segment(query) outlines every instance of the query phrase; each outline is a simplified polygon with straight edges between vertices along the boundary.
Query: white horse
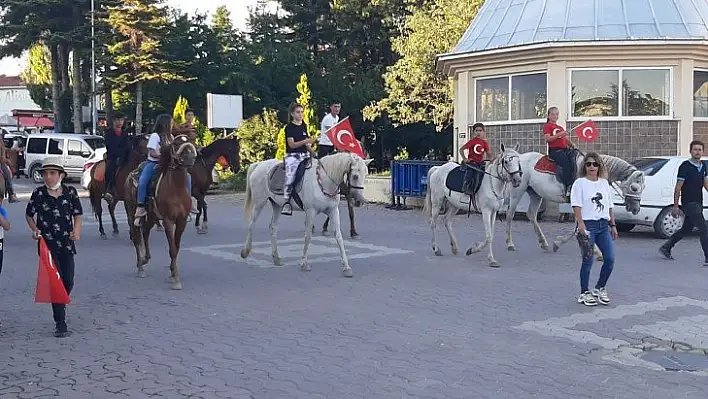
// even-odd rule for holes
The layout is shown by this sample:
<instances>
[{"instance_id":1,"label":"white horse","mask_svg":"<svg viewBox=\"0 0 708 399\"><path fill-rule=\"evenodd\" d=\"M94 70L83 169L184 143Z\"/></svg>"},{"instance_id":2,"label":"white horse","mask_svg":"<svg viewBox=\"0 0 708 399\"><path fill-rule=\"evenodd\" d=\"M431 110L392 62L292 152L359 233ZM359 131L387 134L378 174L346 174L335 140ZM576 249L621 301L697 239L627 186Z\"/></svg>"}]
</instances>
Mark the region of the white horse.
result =
<instances>
[{"instance_id":1,"label":"white horse","mask_svg":"<svg viewBox=\"0 0 708 399\"><path fill-rule=\"evenodd\" d=\"M536 152L528 152L520 156L522 167L525 172L522 184L512 189L509 207L506 214L506 242L508 251L515 251L515 247L512 239L511 224L517 207L524 193L528 193L530 200L527 215L533 226L537 236L540 247L545 251L549 248L547 240L541 229L537 220L537 214L542 198L555 203L567 203L564 192L564 187L557 179L555 174L548 171L540 172L535 169L536 163L546 155ZM639 213L641 196L645 186L645 178L644 173L622 159L607 155L600 155L601 160L605 166L609 181L613 186L614 190L625 200L624 204L627 211L635 215ZM554 242L553 251L556 252L560 246L574 236L576 232L574 228L568 236L560 236ZM577 170L581 170L583 154L576 152L576 160ZM597 256L598 260L602 260L600 252L595 246L594 251Z\"/></svg>"},{"instance_id":2,"label":"white horse","mask_svg":"<svg viewBox=\"0 0 708 399\"><path fill-rule=\"evenodd\" d=\"M517 151L518 145L511 149L501 144L501 154L486 166L480 187L473 200L469 195L447 187L448 175L460 166L454 162L449 162L443 165L431 167L428 173L428 185L423 212L426 217L430 218L430 226L433 234L432 243L432 248L436 256L441 256L442 252L437 244L436 229L436 220L438 215L442 214L445 226L449 235L453 254L458 254L458 244L451 225L451 219L461 209L468 208L470 201L474 201L475 207L481 211L485 230L486 239L468 248L467 255L481 251L485 246L489 246L488 260L491 267L498 267L502 265L495 260L492 247L494 228L498 210L503 204L509 182L515 187L521 184L523 175L520 160L520 156ZM463 171L457 169L458 178L452 179L460 183Z\"/></svg>"},{"instance_id":3,"label":"white horse","mask_svg":"<svg viewBox=\"0 0 708 399\"><path fill-rule=\"evenodd\" d=\"M373 159L364 160L357 155L345 151L325 157L320 160L313 158L311 167L305 171L301 181L302 186L297 190L297 184L293 191L301 198L304 209L300 209L291 199L293 210L304 210L306 217L305 241L301 262L301 270L310 272L311 268L307 262L307 253L311 240L315 216L321 213L326 214L331 221L342 260L344 277L353 277L345 251L340 225L339 203L340 199L339 186L346 180L350 187L350 193L354 200L361 203L365 202L363 191L368 172L368 165ZM243 213L248 222L248 232L244 247L241 252L241 258L247 258L252 250L252 232L254 224L266 204L270 201L273 211L270 227L270 233L273 263L279 267L282 263L277 248L277 225L285 201L282 193L274 192L269 183L274 167L282 163L282 161L271 159L251 164L248 168L247 173L246 200Z\"/></svg>"}]
</instances>

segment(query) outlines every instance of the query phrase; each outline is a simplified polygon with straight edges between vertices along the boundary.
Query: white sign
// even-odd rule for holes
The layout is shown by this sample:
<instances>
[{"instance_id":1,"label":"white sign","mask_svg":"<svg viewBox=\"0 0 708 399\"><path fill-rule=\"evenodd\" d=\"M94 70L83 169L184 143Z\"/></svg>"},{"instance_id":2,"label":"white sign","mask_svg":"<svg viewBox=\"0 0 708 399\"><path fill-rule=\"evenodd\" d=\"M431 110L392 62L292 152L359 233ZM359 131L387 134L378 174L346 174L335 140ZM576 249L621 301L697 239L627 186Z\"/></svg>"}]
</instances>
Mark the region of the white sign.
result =
<instances>
[{"instance_id":1,"label":"white sign","mask_svg":"<svg viewBox=\"0 0 708 399\"><path fill-rule=\"evenodd\" d=\"M207 128L235 129L239 127L243 118L243 97L240 95L230 95L207 93Z\"/></svg>"}]
</instances>

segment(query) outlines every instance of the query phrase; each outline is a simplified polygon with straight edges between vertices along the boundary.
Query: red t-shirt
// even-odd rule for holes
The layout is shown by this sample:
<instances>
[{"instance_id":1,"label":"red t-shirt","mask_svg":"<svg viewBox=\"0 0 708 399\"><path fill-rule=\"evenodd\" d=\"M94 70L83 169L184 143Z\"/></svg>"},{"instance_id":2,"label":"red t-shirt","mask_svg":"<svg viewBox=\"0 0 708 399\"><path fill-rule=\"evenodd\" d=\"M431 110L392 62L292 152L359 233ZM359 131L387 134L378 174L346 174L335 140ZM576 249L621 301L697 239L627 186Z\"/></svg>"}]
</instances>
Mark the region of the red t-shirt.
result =
<instances>
[{"instance_id":1,"label":"red t-shirt","mask_svg":"<svg viewBox=\"0 0 708 399\"><path fill-rule=\"evenodd\" d=\"M553 136L557 133L561 131L566 130L561 126L551 122L547 122L544 126L543 132L544 136ZM566 137L562 137L558 138L554 141L548 142L549 149L564 149L569 148L567 139L567 135Z\"/></svg>"},{"instance_id":2,"label":"red t-shirt","mask_svg":"<svg viewBox=\"0 0 708 399\"><path fill-rule=\"evenodd\" d=\"M463 148L468 150L468 154L467 156L468 160L474 163L482 163L484 160L484 154L490 152L490 147L486 140L479 137L474 137L467 142L463 147Z\"/></svg>"}]
</instances>

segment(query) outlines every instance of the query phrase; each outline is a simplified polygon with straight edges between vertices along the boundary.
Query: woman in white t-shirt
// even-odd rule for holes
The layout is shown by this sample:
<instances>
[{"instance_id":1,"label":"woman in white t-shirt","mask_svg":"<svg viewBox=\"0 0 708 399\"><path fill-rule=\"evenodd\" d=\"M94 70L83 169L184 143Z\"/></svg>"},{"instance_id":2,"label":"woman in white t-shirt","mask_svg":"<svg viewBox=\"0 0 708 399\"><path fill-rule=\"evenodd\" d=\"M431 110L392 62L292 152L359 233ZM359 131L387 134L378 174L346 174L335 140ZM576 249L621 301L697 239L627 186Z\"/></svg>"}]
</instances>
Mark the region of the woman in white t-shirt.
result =
<instances>
[{"instance_id":1,"label":"woman in white t-shirt","mask_svg":"<svg viewBox=\"0 0 708 399\"><path fill-rule=\"evenodd\" d=\"M615 250L614 241L618 236L614 218L611 188L609 183L605 178L605 168L598 153L590 152L585 155L580 171L579 177L574 183L571 190L571 203L578 226L577 238L581 248L582 260L580 276L581 293L577 301L587 306L595 306L598 302L607 306L610 302L605 286L613 269L615 258ZM591 268L594 260L593 247L595 243L599 247L604 259L598 281L593 290L589 291L589 281Z\"/></svg>"}]
</instances>

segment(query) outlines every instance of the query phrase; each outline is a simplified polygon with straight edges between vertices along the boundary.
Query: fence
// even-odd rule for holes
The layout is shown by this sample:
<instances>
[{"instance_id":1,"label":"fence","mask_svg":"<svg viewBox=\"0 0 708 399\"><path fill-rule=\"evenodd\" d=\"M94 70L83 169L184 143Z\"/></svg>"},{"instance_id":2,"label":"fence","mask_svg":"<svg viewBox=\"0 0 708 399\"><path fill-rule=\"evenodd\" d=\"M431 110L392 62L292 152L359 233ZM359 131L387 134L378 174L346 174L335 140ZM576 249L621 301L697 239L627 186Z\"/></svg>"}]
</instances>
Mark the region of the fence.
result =
<instances>
[{"instance_id":1,"label":"fence","mask_svg":"<svg viewBox=\"0 0 708 399\"><path fill-rule=\"evenodd\" d=\"M394 160L391 164L391 204L388 208L395 209L408 209L406 205L406 198L411 197L415 197L420 198L425 196L427 189L427 174L429 169L433 166L438 166L443 165L447 162L439 161L405 160Z\"/></svg>"}]
</instances>

